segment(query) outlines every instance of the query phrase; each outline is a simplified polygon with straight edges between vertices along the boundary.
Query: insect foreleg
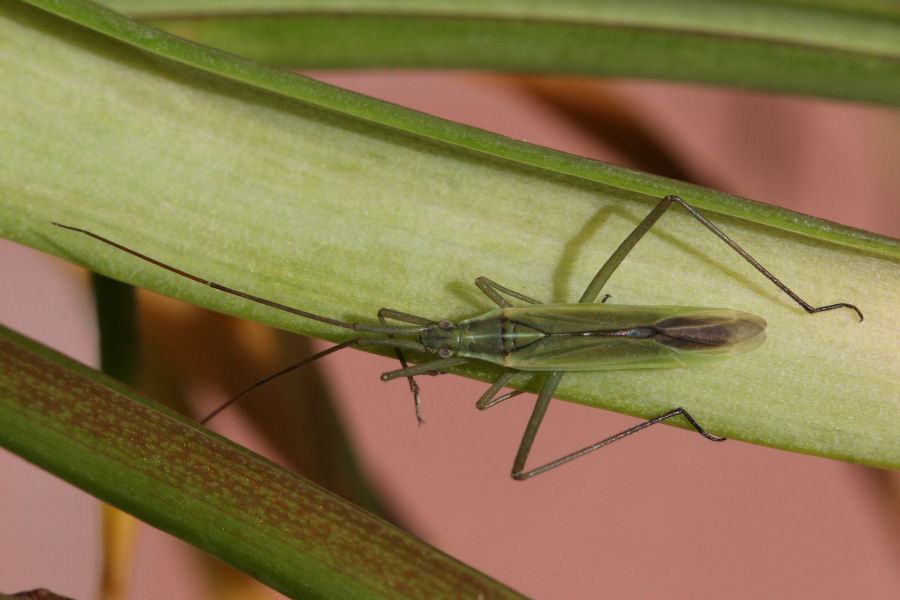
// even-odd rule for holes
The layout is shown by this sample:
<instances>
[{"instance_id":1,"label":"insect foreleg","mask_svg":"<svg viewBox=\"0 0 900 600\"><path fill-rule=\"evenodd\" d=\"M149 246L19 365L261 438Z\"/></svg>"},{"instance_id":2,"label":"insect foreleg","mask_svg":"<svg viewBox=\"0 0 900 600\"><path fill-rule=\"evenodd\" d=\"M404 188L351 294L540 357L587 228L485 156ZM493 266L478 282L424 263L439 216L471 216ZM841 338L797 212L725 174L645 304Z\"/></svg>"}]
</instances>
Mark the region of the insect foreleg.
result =
<instances>
[{"instance_id":1,"label":"insect foreleg","mask_svg":"<svg viewBox=\"0 0 900 600\"><path fill-rule=\"evenodd\" d=\"M393 371L386 372L381 375L382 381L388 381L405 376L409 382L414 399L416 416L419 426L425 422L421 416L421 410L420 389L414 378L415 375L432 374L438 374L443 372L447 369L467 363L470 359L459 357L454 357L443 359L439 359L408 367L400 349L397 349L397 354L400 359L403 368Z\"/></svg>"},{"instance_id":2,"label":"insect foreleg","mask_svg":"<svg viewBox=\"0 0 900 600\"><path fill-rule=\"evenodd\" d=\"M684 408L677 408L657 417L638 424L630 428L608 437L579 450L566 455L539 467L526 471L522 470L530 448L530 443L522 456L523 448L520 448L520 453L512 472L512 477L517 480L524 480L539 474L543 473L610 444L651 426L676 416L681 415L702 435L709 440L718 442L725 441L725 438L709 435Z\"/></svg>"},{"instance_id":3,"label":"insect foreleg","mask_svg":"<svg viewBox=\"0 0 900 600\"><path fill-rule=\"evenodd\" d=\"M417 422L420 426L425 422L421 414L421 407L420 388L414 376L425 374L439 374L446 368L450 368L468 362L468 359L460 358L441 359L410 367L400 347L395 347L395 353L401 365L401 369L384 373L381 377L384 382L401 377L406 377L414 400L414 406ZM387 319L420 325L433 325L435 321L388 308L380 308L377 314L380 323L384 326L388 326ZM388 338L394 338L389 333Z\"/></svg>"},{"instance_id":4,"label":"insect foreleg","mask_svg":"<svg viewBox=\"0 0 900 600\"><path fill-rule=\"evenodd\" d=\"M387 326L387 319L391 319L399 321L422 325L430 325L433 321L420 317L391 309L381 308L377 314L379 320L382 325ZM414 399L414 406L417 423L421 426L424 422L421 413L420 389L412 374L406 377L412 394ZM408 368L407 362L402 352L399 348L395 348L395 353L400 363L403 371ZM394 337L390 335L387 337Z\"/></svg>"},{"instance_id":5,"label":"insect foreleg","mask_svg":"<svg viewBox=\"0 0 900 600\"><path fill-rule=\"evenodd\" d=\"M462 357L451 357L449 358L439 359L383 373L381 376L382 381L389 381L403 377L411 377L426 374L432 374L438 372L443 372L447 369L470 362L471 359Z\"/></svg>"}]
</instances>

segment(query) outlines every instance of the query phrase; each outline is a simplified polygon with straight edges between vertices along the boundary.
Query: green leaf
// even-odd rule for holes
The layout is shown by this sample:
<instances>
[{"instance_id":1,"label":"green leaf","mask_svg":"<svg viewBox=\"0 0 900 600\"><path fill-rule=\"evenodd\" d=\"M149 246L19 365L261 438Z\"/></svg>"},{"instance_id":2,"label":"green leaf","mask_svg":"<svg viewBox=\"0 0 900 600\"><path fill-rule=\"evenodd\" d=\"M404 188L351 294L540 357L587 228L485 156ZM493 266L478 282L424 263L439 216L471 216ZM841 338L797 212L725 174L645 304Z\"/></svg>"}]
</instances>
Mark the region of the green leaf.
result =
<instances>
[{"instance_id":1,"label":"green leaf","mask_svg":"<svg viewBox=\"0 0 900 600\"><path fill-rule=\"evenodd\" d=\"M436 550L408 534L242 448L223 439L159 405L141 399L115 381L0 326L0 444L88 492L254 575L269 586L296 598L452 598L465 597L523 598L513 591Z\"/></svg>"},{"instance_id":2,"label":"green leaf","mask_svg":"<svg viewBox=\"0 0 900 600\"><path fill-rule=\"evenodd\" d=\"M675 398L713 433L761 444L875 465L900 466L896 289L900 288L899 242L685 184L532 146L409 111L178 40L86 3L43 2L76 23L15 2L3 5L3 145L8 151L0 169L0 228L5 237L69 258L103 274L229 313L333 340L346 339L349 333L230 297L164 271L81 235L52 227L51 220L86 228L190 272L251 293L335 318L371 321L379 305L436 318L462 318L489 307L470 282L481 274L547 302L573 301L605 257L665 193L677 193L701 208L766 266L812 303L856 302L867 316L862 324L843 311L808 316L685 214L668 214L608 283L616 303L728 306L759 314L769 322L769 342L751 354L713 365L674 371L615 372L566 376L558 396L647 418L670 409ZM476 363L459 372L486 380L497 375L497 370Z\"/></svg>"},{"instance_id":3,"label":"green leaf","mask_svg":"<svg viewBox=\"0 0 900 600\"><path fill-rule=\"evenodd\" d=\"M267 63L306 68L369 68L373 67L495 69L531 73L538 72L687 81L900 105L900 6L878 0L849 2L842 0L771 1L745 0L662 0L589 2L573 0L540 3L524 0L491 0L455 3L401 0L351 0L205 1L118 0L109 4L184 37Z\"/></svg>"}]
</instances>

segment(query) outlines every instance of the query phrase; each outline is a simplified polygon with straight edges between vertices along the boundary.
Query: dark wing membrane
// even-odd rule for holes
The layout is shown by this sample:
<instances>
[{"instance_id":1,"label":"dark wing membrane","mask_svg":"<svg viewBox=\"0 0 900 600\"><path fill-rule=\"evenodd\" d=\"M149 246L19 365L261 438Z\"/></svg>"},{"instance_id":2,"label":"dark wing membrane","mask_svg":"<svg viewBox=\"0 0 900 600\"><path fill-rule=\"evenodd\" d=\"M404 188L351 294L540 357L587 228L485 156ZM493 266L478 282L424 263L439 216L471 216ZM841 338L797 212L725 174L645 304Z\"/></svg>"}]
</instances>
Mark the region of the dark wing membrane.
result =
<instances>
[{"instance_id":1,"label":"dark wing membrane","mask_svg":"<svg viewBox=\"0 0 900 600\"><path fill-rule=\"evenodd\" d=\"M656 340L669 347L680 350L696 352L733 354L746 352L756 348L764 341L766 323L762 318L744 312L716 310L672 317L658 322L654 326L658 333Z\"/></svg>"}]
</instances>

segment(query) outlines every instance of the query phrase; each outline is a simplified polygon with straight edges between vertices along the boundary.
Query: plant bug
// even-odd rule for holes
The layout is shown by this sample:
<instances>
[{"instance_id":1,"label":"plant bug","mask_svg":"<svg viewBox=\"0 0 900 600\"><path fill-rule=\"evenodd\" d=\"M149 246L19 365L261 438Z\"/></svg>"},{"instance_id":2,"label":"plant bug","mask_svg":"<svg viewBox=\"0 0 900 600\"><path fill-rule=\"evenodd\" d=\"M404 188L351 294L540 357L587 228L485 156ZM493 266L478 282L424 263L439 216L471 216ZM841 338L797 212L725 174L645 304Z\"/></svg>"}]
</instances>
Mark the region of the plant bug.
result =
<instances>
[{"instance_id":1,"label":"plant bug","mask_svg":"<svg viewBox=\"0 0 900 600\"><path fill-rule=\"evenodd\" d=\"M523 392L518 391L497 395L519 371L548 371L516 454L511 474L515 480L524 480L557 467L660 422L681 415L699 433L711 441L725 441L707 431L681 406L536 468L525 470L525 465L539 427L560 381L566 372L682 366L750 351L764 342L766 322L758 316L736 310L692 307L611 305L595 302L606 282L637 243L669 208L678 204L810 314L844 307L855 311L861 322L864 316L856 306L844 302L815 307L804 301L718 228L677 195L668 195L643 219L600 268L576 304L545 304L480 276L474 283L498 308L460 322L437 321L386 308L378 310L379 324L352 323L310 313L215 283L163 263L82 228L53 223L60 227L81 233L163 268L211 288L289 313L369 335L345 341L301 361L257 383L224 404L200 422L205 423L244 395L273 379L350 345L394 348L402 368L381 374L382 381L407 377L414 398L417 418L421 424L419 389L414 376L425 374L439 374L473 360L488 361L507 369L475 403L483 410ZM436 359L409 367L405 358L404 350L437 355ZM516 307L506 296L525 303Z\"/></svg>"}]
</instances>

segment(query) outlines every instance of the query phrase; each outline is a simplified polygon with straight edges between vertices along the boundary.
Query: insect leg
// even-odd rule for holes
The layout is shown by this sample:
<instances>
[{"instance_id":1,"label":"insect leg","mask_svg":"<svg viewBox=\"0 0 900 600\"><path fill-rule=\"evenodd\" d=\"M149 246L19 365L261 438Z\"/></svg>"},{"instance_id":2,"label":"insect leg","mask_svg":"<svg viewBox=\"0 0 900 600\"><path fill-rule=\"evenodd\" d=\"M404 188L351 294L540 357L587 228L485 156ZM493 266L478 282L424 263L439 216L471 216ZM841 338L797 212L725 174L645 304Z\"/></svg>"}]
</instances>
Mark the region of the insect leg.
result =
<instances>
[{"instance_id":1,"label":"insect leg","mask_svg":"<svg viewBox=\"0 0 900 600\"><path fill-rule=\"evenodd\" d=\"M579 303L593 303L608 280L632 249L670 206L675 201L685 204L679 197L670 195L663 198L619 246L600 268L580 298ZM524 472L524 466L537 432L552 398L564 373L559 370L549 374L542 387L520 443L511 474L514 479L524 479L538 473ZM574 456L564 461L573 460Z\"/></svg>"},{"instance_id":2,"label":"insect leg","mask_svg":"<svg viewBox=\"0 0 900 600\"><path fill-rule=\"evenodd\" d=\"M411 323L421 325L429 325L433 323L431 320L391 309L381 308L377 314L379 321L384 326L388 326L387 319L392 319L397 321ZM422 425L424 421L421 415L421 411L420 388L412 375L408 375L407 378L412 396L413 394L416 419L418 424ZM408 370L408 364L400 348L395 348L395 353L401 364L402 370ZM388 334L389 339L394 336Z\"/></svg>"},{"instance_id":3,"label":"insect leg","mask_svg":"<svg viewBox=\"0 0 900 600\"><path fill-rule=\"evenodd\" d=\"M382 325L387 325L385 319L391 319L399 321L427 326L435 323L433 320L402 312L386 308L380 308L378 315ZM426 371L421 373L427 375L438 375L443 374L443 371ZM405 369L407 367L405 360L402 356L398 356ZM393 337L393 334L385 334L389 337Z\"/></svg>"},{"instance_id":4,"label":"insect leg","mask_svg":"<svg viewBox=\"0 0 900 600\"><path fill-rule=\"evenodd\" d=\"M422 325L431 325L435 323L433 320L418 316L386 308L381 308L378 312L378 316L383 325L387 325L384 319L390 319L401 322Z\"/></svg>"},{"instance_id":5,"label":"insect leg","mask_svg":"<svg viewBox=\"0 0 900 600\"><path fill-rule=\"evenodd\" d=\"M526 479L522 475L524 470L524 466L529 454L538 430L553 396L564 373L556 370L548 375L543 385L536 401L535 406L527 424L511 471L511 478L518 480Z\"/></svg>"},{"instance_id":6,"label":"insect leg","mask_svg":"<svg viewBox=\"0 0 900 600\"><path fill-rule=\"evenodd\" d=\"M449 357L451 358L435 359L435 360L404 368L386 372L381 375L382 381L390 381L397 378L414 376L426 374L442 373L447 369L467 363L472 359L461 357Z\"/></svg>"},{"instance_id":7,"label":"insect leg","mask_svg":"<svg viewBox=\"0 0 900 600\"><path fill-rule=\"evenodd\" d=\"M842 308L852 309L863 320L862 312L854 305L847 303L837 303L819 307L812 306L797 295L717 227L677 195L665 196L618 247L595 275L580 299L581 303L594 302L605 284L630 251L665 212L674 204L679 204L692 216L724 242L781 290L809 313L813 313ZM709 434L682 408L678 408L542 466L525 472L524 465L539 426L563 373L554 371L548 377L541 391L523 437L512 471L513 479L525 479L549 470L655 424L678 415L683 415L699 433L713 441L725 440Z\"/></svg>"},{"instance_id":8,"label":"insect leg","mask_svg":"<svg viewBox=\"0 0 900 600\"><path fill-rule=\"evenodd\" d=\"M421 425L425 422L421 415L421 410L420 389L414 377L416 375L430 374L433 375L442 373L447 369L469 362L469 359L460 357L454 357L443 359L439 359L413 366L408 366L402 353L398 348L396 352L404 368L383 373L381 376L382 381L389 381L401 377L406 377L409 382L410 388L414 398L415 411L418 424Z\"/></svg>"},{"instance_id":9,"label":"insect leg","mask_svg":"<svg viewBox=\"0 0 900 600\"><path fill-rule=\"evenodd\" d=\"M676 416L681 415L702 435L709 440L719 442L724 441L725 438L714 436L706 432L684 408L677 408L655 418L645 421L625 430L601 440L577 451L573 452L541 466L527 471L523 471L525 459L527 458L527 450L521 458L517 455L517 461L512 473L514 479L523 480L553 469L593 451L601 448L651 426ZM522 451L520 447L520 455Z\"/></svg>"},{"instance_id":10,"label":"insect leg","mask_svg":"<svg viewBox=\"0 0 900 600\"><path fill-rule=\"evenodd\" d=\"M485 277L478 277L475 281L476 286L495 303L502 307L509 307L514 306L500 294L502 293L531 304L542 304L541 302L525 295L505 287ZM516 371L510 370L502 375L479 399L475 404L478 409L483 410L523 393L522 389L498 396L495 395L515 376Z\"/></svg>"},{"instance_id":11,"label":"insect leg","mask_svg":"<svg viewBox=\"0 0 900 600\"><path fill-rule=\"evenodd\" d=\"M476 286L495 303L502 307L510 307L514 305L500 295L502 293L531 304L542 304L541 302L505 287L485 277L478 277L475 281Z\"/></svg>"},{"instance_id":12,"label":"insect leg","mask_svg":"<svg viewBox=\"0 0 900 600\"><path fill-rule=\"evenodd\" d=\"M501 375L483 394L476 403L476 407L480 410L484 410L515 396L522 394L525 390L516 390L496 397L497 393L508 384L510 380L516 376L518 372L514 370L508 370Z\"/></svg>"},{"instance_id":13,"label":"insect leg","mask_svg":"<svg viewBox=\"0 0 900 600\"><path fill-rule=\"evenodd\" d=\"M730 238L678 196L667 196L671 201L681 204L689 213L730 247L781 290L798 304L808 313L822 312L839 308L847 308L853 310L858 316L861 322L864 318L862 313L855 305L843 302L817 307L810 305L784 284Z\"/></svg>"},{"instance_id":14,"label":"insect leg","mask_svg":"<svg viewBox=\"0 0 900 600\"><path fill-rule=\"evenodd\" d=\"M387 325L385 319L391 319L403 322L427 326L435 323L433 320L388 308L381 308L377 314L382 325ZM434 375L438 375L443 373L440 371L428 371L421 374ZM397 357L402 362L404 369L407 366L405 360L401 354ZM385 334L389 337L393 337L393 334Z\"/></svg>"},{"instance_id":15,"label":"insect leg","mask_svg":"<svg viewBox=\"0 0 900 600\"><path fill-rule=\"evenodd\" d=\"M856 306L848 303L836 303L819 307L814 307L802 299L764 267L735 242L680 197L673 195L667 195L656 206L619 246L597 273L583 294L580 302L593 302L609 278L636 244L665 212L674 204L679 204L692 216L724 242L781 290L810 314L844 307L855 311L862 322L863 315Z\"/></svg>"}]
</instances>

